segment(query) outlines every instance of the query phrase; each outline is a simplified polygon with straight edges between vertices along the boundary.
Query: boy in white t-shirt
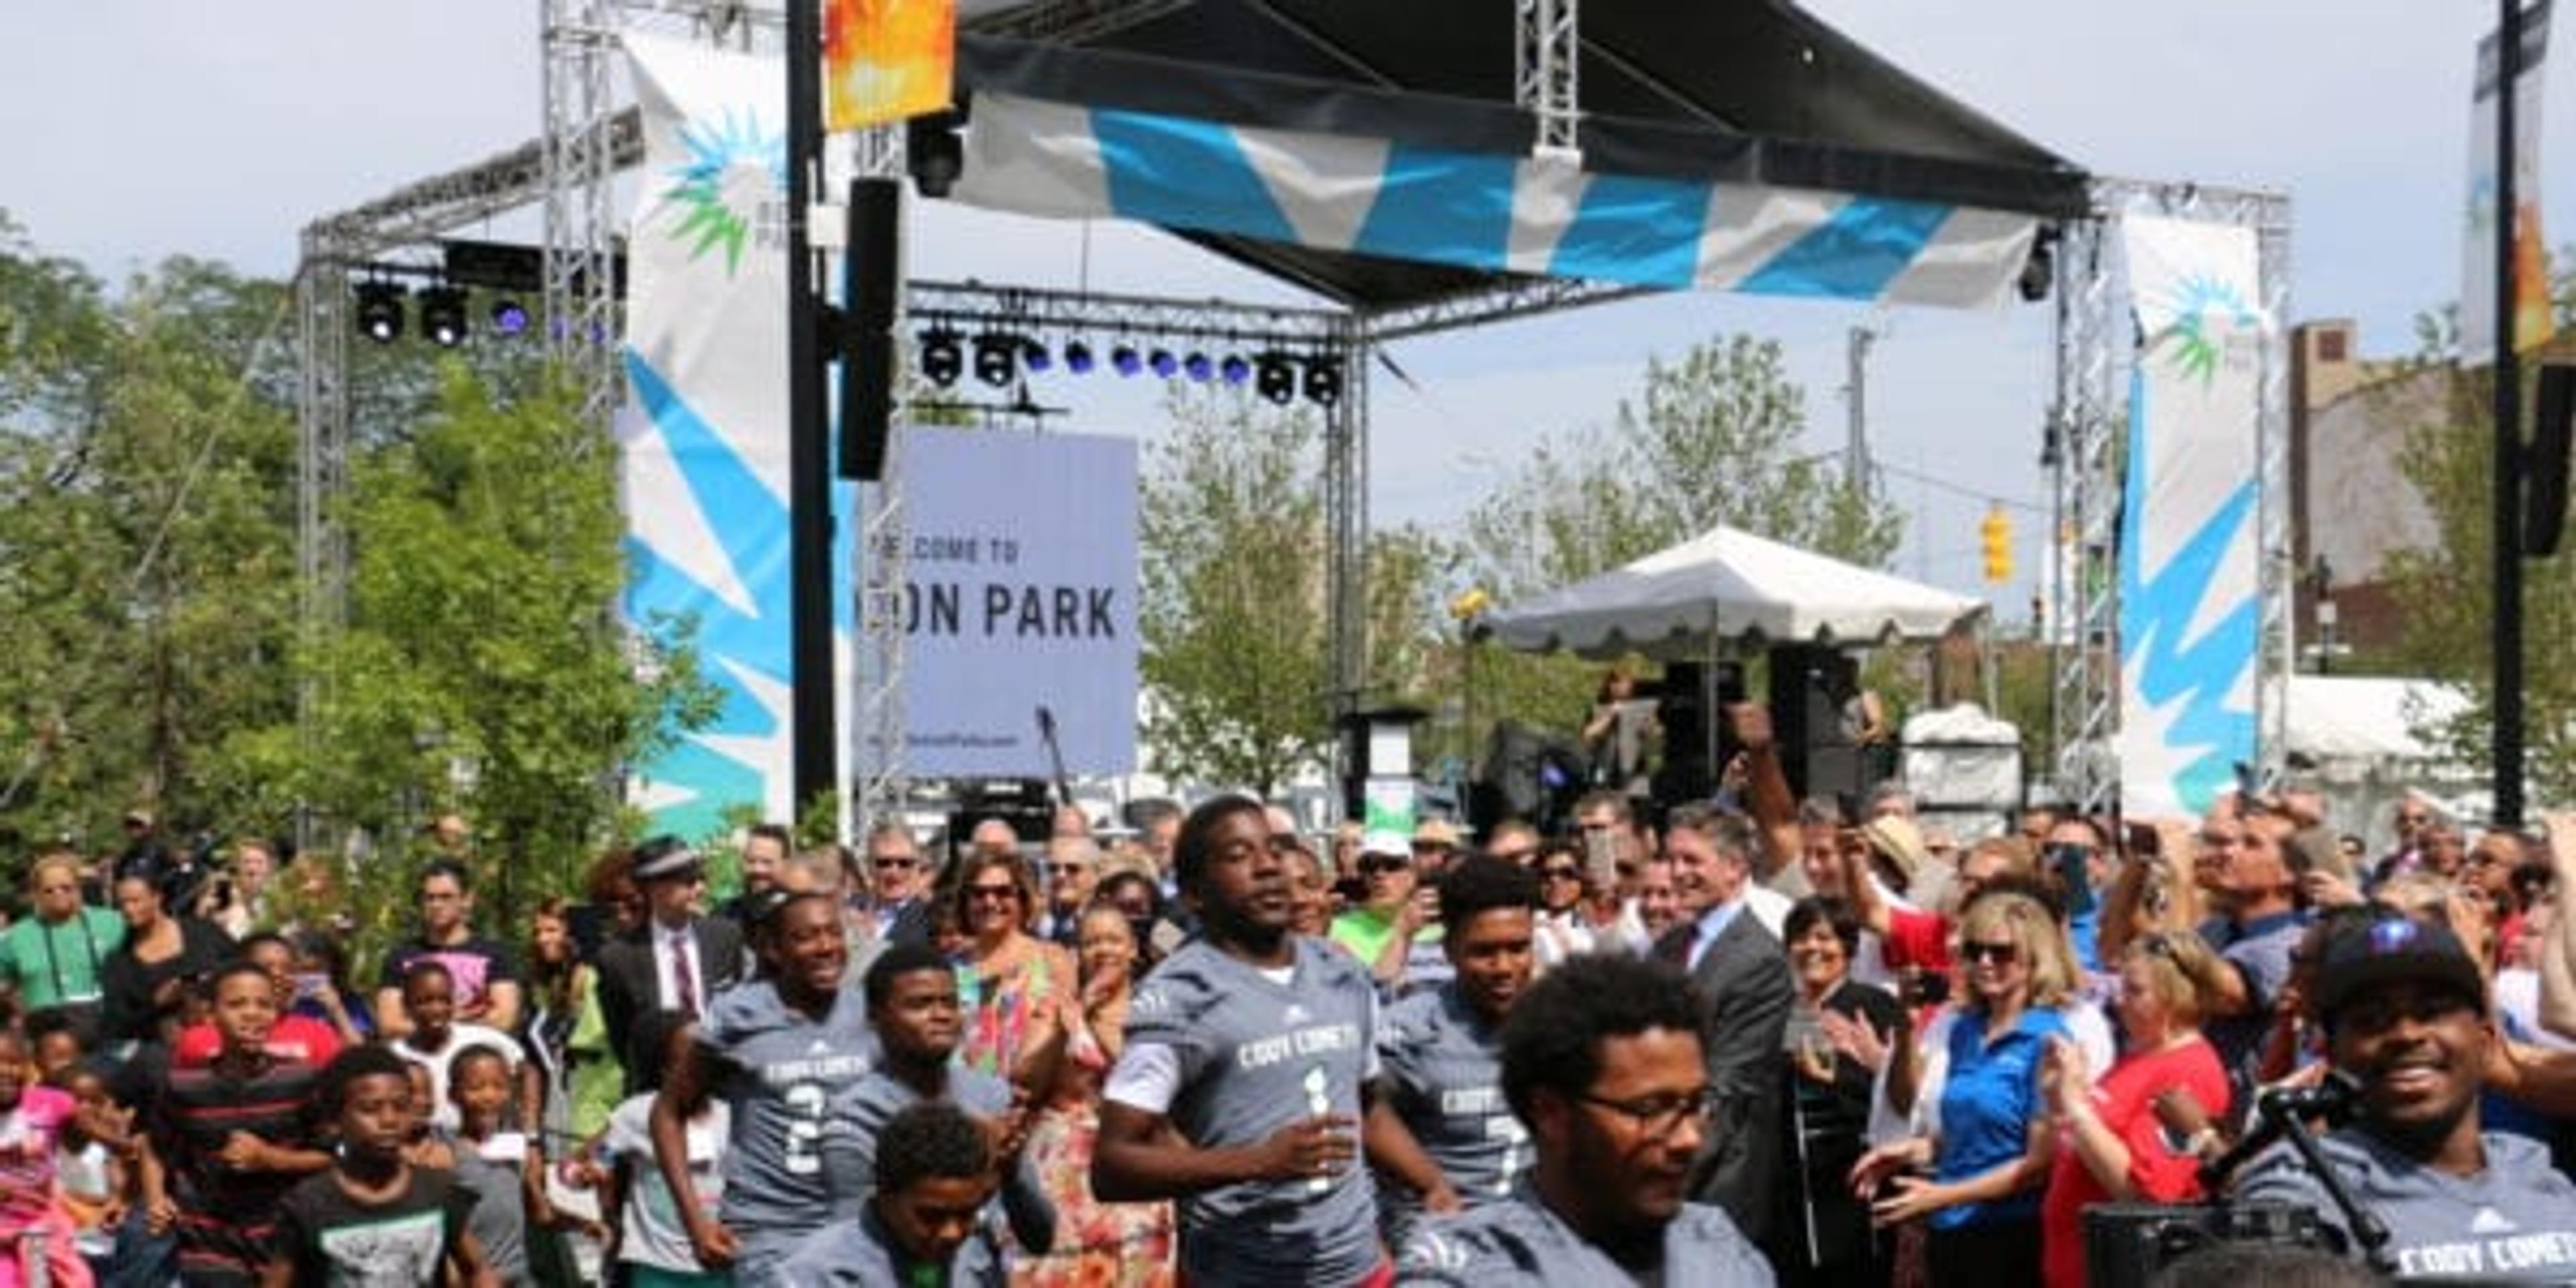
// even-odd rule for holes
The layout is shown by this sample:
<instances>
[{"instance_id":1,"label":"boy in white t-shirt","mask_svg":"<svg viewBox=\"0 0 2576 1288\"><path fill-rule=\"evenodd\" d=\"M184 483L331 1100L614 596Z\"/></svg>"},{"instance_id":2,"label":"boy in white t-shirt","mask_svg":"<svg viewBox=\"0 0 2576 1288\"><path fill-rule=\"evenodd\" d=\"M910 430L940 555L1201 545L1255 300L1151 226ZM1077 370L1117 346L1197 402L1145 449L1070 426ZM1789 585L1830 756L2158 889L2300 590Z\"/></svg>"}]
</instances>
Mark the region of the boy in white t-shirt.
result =
<instances>
[{"instance_id":1,"label":"boy in white t-shirt","mask_svg":"<svg viewBox=\"0 0 2576 1288\"><path fill-rule=\"evenodd\" d=\"M613 1224L609 1258L626 1267L627 1283L637 1288L708 1288L733 1282L725 1274L707 1272L698 1260L669 1188L656 1163L649 1123L655 1093L642 1093L626 1099L615 1108L597 1151L602 1212ZM712 1220L724 1194L721 1160L731 1129L729 1105L703 1093L695 1104L683 1105L687 1163L698 1201ZM643 1019L640 1048L666 1051L686 1038L678 1012L661 1012Z\"/></svg>"},{"instance_id":2,"label":"boy in white t-shirt","mask_svg":"<svg viewBox=\"0 0 2576 1288\"><path fill-rule=\"evenodd\" d=\"M458 1113L449 1091L451 1065L457 1053L475 1046L489 1046L501 1052L509 1065L514 1086L519 1086L517 1123L531 1122L530 1107L521 1077L524 1051L517 1039L485 1025L455 1022L454 982L446 966L427 958L414 963L402 978L403 1005L413 1024L411 1032L389 1044L397 1055L426 1069L430 1082L431 1125L453 1132L458 1125Z\"/></svg>"}]
</instances>

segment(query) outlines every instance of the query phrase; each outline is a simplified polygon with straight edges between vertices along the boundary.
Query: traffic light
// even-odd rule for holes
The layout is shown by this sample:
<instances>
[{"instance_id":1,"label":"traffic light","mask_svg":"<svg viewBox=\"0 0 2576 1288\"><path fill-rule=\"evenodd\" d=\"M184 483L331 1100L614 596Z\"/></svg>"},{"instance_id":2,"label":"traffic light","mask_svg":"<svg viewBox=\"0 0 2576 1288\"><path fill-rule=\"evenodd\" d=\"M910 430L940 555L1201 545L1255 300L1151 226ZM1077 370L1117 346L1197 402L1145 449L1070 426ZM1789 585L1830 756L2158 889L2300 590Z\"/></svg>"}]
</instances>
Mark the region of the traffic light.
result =
<instances>
[{"instance_id":1,"label":"traffic light","mask_svg":"<svg viewBox=\"0 0 2576 1288\"><path fill-rule=\"evenodd\" d=\"M1991 508L1981 522L1980 528L1984 579L1988 584L2001 584L2011 581L2013 574L2012 532L2010 520L1998 504Z\"/></svg>"}]
</instances>

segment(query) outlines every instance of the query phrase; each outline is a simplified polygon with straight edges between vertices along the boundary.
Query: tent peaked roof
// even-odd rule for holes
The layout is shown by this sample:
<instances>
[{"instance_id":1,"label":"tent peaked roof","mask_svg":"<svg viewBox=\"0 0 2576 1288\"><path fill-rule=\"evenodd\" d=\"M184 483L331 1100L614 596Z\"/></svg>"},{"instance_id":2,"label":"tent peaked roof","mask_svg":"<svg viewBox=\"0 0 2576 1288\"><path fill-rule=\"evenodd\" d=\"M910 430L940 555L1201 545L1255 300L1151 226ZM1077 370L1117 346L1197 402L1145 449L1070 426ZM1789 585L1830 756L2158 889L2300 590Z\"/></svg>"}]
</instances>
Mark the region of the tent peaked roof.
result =
<instances>
[{"instance_id":1,"label":"tent peaked roof","mask_svg":"<svg viewBox=\"0 0 2576 1288\"><path fill-rule=\"evenodd\" d=\"M1637 652L1663 658L1697 658L1724 641L1870 641L1937 637L1985 607L1985 602L1862 567L1721 525L1701 535L1592 578L1497 612L1488 621L1497 638L1527 652L1565 649L1593 656Z\"/></svg>"}]
</instances>

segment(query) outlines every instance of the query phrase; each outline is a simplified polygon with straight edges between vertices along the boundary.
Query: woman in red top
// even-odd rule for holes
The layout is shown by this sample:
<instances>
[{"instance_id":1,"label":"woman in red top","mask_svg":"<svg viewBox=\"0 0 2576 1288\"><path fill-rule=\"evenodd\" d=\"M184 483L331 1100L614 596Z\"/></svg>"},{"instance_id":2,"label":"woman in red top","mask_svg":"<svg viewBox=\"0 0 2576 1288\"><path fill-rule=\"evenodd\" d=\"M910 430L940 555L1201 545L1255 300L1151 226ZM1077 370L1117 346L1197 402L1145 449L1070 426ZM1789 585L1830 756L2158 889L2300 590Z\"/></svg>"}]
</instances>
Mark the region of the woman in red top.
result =
<instances>
[{"instance_id":1,"label":"woman in red top","mask_svg":"<svg viewBox=\"0 0 2576 1288\"><path fill-rule=\"evenodd\" d=\"M2096 1083L2080 1048L2061 1037L2051 1038L2040 1072L2041 1088L2062 1134L2042 1206L2044 1273L2048 1288L2081 1288L2086 1283L2081 1209L2104 1201L2182 1202L2199 1196L2199 1142L2166 1127L2165 1121L2224 1121L2230 1092L2225 1071L2197 1025L2217 986L2218 960L2189 932L2161 932L2134 939L2122 960L2116 1009L2125 1042L2119 1059Z\"/></svg>"}]
</instances>

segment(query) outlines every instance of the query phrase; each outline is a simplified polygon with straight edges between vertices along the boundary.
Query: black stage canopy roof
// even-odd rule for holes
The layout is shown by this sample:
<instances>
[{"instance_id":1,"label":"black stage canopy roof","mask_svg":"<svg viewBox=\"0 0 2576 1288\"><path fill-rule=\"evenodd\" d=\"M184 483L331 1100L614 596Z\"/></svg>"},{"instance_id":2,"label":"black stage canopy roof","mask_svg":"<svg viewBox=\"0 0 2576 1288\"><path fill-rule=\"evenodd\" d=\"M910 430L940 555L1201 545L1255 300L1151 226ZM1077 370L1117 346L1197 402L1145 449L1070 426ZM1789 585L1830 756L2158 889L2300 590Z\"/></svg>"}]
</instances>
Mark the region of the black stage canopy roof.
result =
<instances>
[{"instance_id":1,"label":"black stage canopy roof","mask_svg":"<svg viewBox=\"0 0 2576 1288\"><path fill-rule=\"evenodd\" d=\"M1584 0L1580 32L1581 144L1587 169L1844 192L2072 218L2087 213L2087 175L2072 163L1920 81L1786 0ZM1042 98L1292 129L1386 135L1473 151L1528 152L1537 122L1514 103L1514 20L1509 0L1138 0L1135 21L1094 23L1105 34L1029 42L994 33L1044 29L1040 14L1059 4L969 8L958 68L965 95L981 87ZM1479 290L1498 280L1490 273L1175 229L1176 233L1278 278L1365 312L1421 305Z\"/></svg>"}]
</instances>

